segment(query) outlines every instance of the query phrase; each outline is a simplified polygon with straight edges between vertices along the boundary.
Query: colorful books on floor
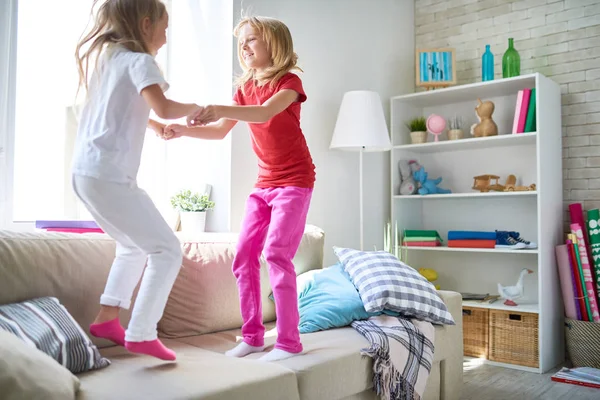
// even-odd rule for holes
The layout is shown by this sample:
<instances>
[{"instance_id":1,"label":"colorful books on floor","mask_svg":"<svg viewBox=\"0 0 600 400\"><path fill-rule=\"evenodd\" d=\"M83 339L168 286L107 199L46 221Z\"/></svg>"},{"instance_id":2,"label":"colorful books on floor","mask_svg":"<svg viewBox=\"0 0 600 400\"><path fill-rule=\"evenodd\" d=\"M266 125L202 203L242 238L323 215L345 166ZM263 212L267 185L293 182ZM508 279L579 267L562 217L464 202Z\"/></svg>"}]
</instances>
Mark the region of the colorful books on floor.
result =
<instances>
[{"instance_id":1,"label":"colorful books on floor","mask_svg":"<svg viewBox=\"0 0 600 400\"><path fill-rule=\"evenodd\" d=\"M441 246L443 242L438 232L434 230L405 230L403 238L403 245L411 247L434 247Z\"/></svg>"},{"instance_id":2,"label":"colorful books on floor","mask_svg":"<svg viewBox=\"0 0 600 400\"><path fill-rule=\"evenodd\" d=\"M478 231L448 231L448 247L463 248L494 248L496 243L496 232Z\"/></svg>"},{"instance_id":3,"label":"colorful books on floor","mask_svg":"<svg viewBox=\"0 0 600 400\"><path fill-rule=\"evenodd\" d=\"M583 386L596 388L600 388L600 370L595 368L588 367L570 368L563 367L560 371L556 372L551 378L552 381Z\"/></svg>"},{"instance_id":4,"label":"colorful books on floor","mask_svg":"<svg viewBox=\"0 0 600 400\"><path fill-rule=\"evenodd\" d=\"M36 229L54 232L83 233L104 233L104 231L99 227L95 221L83 220L36 220L35 225Z\"/></svg>"}]
</instances>

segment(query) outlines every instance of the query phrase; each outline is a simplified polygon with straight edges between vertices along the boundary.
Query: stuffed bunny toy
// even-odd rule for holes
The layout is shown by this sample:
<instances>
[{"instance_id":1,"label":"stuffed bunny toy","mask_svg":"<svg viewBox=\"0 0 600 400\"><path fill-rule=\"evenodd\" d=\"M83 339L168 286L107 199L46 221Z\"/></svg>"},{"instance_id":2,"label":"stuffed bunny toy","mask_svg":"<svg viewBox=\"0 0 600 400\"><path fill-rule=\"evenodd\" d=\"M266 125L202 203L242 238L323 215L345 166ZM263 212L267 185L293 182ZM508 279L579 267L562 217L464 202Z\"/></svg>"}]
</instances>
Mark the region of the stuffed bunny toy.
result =
<instances>
[{"instance_id":1,"label":"stuffed bunny toy","mask_svg":"<svg viewBox=\"0 0 600 400\"><path fill-rule=\"evenodd\" d=\"M418 186L413 176L414 171L417 169L418 164L416 161L408 160L400 160L398 164L400 175L400 180L399 195L412 195L417 193Z\"/></svg>"}]
</instances>

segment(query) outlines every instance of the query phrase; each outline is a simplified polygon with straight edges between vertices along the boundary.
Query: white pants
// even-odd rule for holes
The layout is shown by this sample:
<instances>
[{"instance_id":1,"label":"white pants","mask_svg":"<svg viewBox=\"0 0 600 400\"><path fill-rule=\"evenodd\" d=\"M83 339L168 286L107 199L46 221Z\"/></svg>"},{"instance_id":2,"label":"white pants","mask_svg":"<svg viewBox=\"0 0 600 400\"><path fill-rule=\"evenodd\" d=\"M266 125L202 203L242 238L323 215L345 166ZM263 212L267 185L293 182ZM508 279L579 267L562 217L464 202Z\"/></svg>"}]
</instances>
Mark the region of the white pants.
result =
<instances>
[{"instance_id":1,"label":"white pants","mask_svg":"<svg viewBox=\"0 0 600 400\"><path fill-rule=\"evenodd\" d=\"M129 309L134 289L144 274L126 334L125 340L133 342L150 341L157 338L157 325L163 313L168 297L182 264L182 255L180 242L159 212L147 193L135 185L130 185L104 181L89 177L73 175L73 189L102 229L116 241L116 255L110 271L104 293L99 301L103 305Z\"/></svg>"}]
</instances>

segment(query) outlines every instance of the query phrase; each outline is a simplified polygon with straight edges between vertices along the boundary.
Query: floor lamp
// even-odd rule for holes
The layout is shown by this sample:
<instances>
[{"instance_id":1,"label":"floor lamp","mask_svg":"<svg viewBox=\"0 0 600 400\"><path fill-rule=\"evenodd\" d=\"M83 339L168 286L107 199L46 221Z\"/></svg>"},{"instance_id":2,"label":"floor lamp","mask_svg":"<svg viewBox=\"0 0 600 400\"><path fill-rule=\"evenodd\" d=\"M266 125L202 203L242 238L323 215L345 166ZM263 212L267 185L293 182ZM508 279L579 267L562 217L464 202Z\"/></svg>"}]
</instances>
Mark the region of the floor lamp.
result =
<instances>
[{"instance_id":1,"label":"floor lamp","mask_svg":"<svg viewBox=\"0 0 600 400\"><path fill-rule=\"evenodd\" d=\"M330 145L330 149L337 149L345 151L359 151L359 163L360 219L360 251L364 250L364 236L363 227L364 223L363 212L363 152L375 152L388 151L392 148L379 93L371 91L351 91L344 94L340 107L334 131Z\"/></svg>"}]
</instances>

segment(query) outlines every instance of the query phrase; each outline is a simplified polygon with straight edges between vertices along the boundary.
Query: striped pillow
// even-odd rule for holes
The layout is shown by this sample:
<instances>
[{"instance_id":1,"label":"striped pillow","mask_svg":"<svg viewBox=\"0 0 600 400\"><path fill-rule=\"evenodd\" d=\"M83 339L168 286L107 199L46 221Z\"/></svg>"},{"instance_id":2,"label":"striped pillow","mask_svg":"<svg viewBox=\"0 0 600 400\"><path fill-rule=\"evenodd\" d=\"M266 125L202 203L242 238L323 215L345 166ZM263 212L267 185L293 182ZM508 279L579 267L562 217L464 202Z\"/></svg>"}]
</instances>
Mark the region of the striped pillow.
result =
<instances>
[{"instance_id":1,"label":"striped pillow","mask_svg":"<svg viewBox=\"0 0 600 400\"><path fill-rule=\"evenodd\" d=\"M0 306L0 328L14 334L31 346L36 348L47 354L74 374L109 366L111 361L101 356L97 348L60 302L55 297L43 297L19 303L4 305Z\"/></svg>"},{"instance_id":2,"label":"striped pillow","mask_svg":"<svg viewBox=\"0 0 600 400\"><path fill-rule=\"evenodd\" d=\"M360 251L351 249L334 247L334 252L350 276L354 285L358 290L367 312L371 313L386 310L394 311L407 318L415 318L435 324L455 325L455 321L433 285L414 269L403 263L390 253L383 251Z\"/></svg>"}]
</instances>

